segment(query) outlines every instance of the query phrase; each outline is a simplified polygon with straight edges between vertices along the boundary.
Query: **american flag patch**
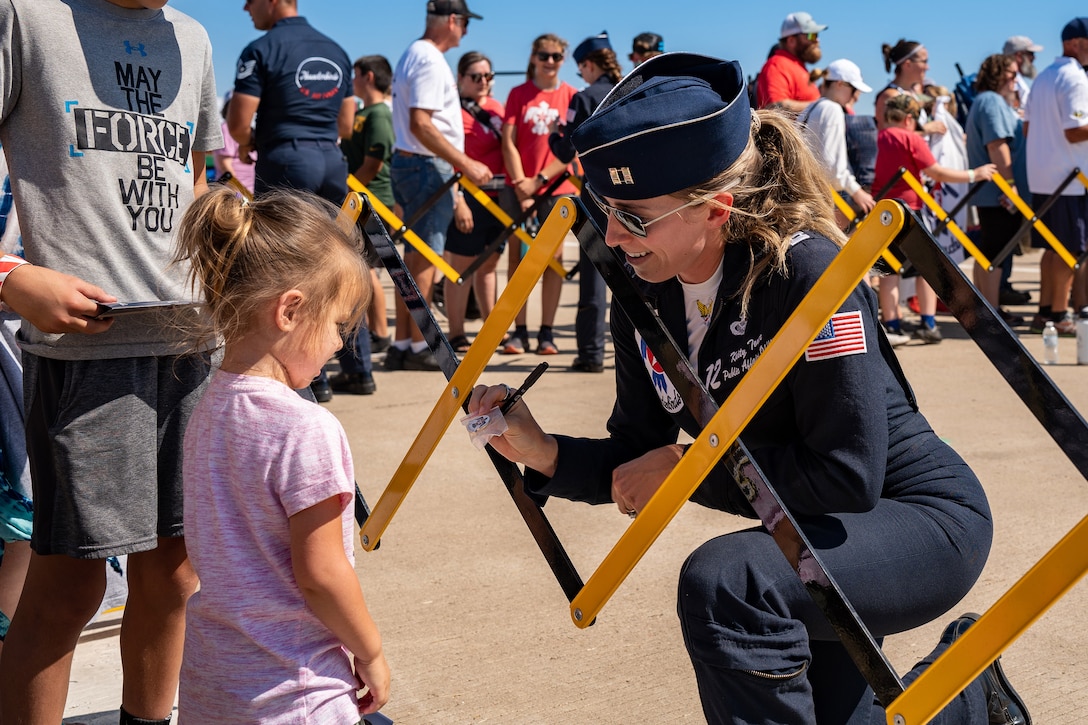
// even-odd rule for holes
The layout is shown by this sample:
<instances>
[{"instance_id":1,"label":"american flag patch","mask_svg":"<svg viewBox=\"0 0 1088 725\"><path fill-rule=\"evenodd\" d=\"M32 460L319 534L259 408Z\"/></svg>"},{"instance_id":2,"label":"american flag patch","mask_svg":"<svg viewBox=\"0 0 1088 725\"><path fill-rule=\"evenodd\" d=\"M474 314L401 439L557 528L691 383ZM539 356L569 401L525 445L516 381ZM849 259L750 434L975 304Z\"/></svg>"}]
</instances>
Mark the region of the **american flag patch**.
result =
<instances>
[{"instance_id":1,"label":"american flag patch","mask_svg":"<svg viewBox=\"0 0 1088 725\"><path fill-rule=\"evenodd\" d=\"M805 360L810 362L844 356L865 353L867 348L862 318L860 311L836 313L807 348L805 354Z\"/></svg>"}]
</instances>

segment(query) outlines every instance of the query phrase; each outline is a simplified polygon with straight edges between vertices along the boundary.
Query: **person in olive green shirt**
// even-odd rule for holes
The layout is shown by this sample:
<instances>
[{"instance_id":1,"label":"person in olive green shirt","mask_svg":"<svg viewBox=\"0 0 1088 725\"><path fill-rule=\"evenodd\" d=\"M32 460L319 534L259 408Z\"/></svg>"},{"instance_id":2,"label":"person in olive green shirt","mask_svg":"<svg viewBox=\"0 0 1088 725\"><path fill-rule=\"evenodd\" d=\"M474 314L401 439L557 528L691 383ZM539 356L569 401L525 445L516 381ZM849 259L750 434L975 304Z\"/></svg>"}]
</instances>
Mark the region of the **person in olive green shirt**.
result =
<instances>
[{"instance_id":1,"label":"person in olive green shirt","mask_svg":"<svg viewBox=\"0 0 1088 725\"><path fill-rule=\"evenodd\" d=\"M392 74L392 69L387 59L380 55L362 56L354 62L354 94L363 101L364 106L355 116L352 138L343 140L342 149L347 160L349 171L388 207L392 208L394 204L389 168L394 145L394 135L391 109L388 103Z\"/></svg>"},{"instance_id":2,"label":"person in olive green shirt","mask_svg":"<svg viewBox=\"0 0 1088 725\"><path fill-rule=\"evenodd\" d=\"M364 107L355 114L352 137L342 140L341 147L348 164L349 172L370 190L383 204L392 209L395 205L390 176L390 162L394 147L394 136L391 107L389 103L392 78L392 69L387 59L380 55L362 56L354 62L353 93L363 101ZM373 293L367 315L370 340L370 352L384 352L392 342L388 327L385 296L376 271L381 262L367 240L367 260L371 267ZM341 388L348 389L351 380L347 376L336 381Z\"/></svg>"}]
</instances>

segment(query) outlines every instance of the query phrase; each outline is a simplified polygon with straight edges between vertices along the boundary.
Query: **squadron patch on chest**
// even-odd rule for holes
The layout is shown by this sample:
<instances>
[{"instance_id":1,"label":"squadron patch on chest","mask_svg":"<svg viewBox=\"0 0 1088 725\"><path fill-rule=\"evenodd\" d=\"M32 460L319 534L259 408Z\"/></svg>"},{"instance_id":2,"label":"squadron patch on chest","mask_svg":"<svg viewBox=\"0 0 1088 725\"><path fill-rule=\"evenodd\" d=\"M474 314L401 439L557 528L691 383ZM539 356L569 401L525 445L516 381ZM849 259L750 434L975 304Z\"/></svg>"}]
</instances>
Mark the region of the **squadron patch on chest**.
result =
<instances>
[{"instance_id":1,"label":"squadron patch on chest","mask_svg":"<svg viewBox=\"0 0 1088 725\"><path fill-rule=\"evenodd\" d=\"M666 374L661 364L656 358L640 334L636 331L635 336L639 351L650 377L652 383L665 410L670 413L676 413L683 408L683 402L679 393Z\"/></svg>"},{"instance_id":2,"label":"squadron patch on chest","mask_svg":"<svg viewBox=\"0 0 1088 725\"><path fill-rule=\"evenodd\" d=\"M863 321L860 311L835 313L805 351L805 360L809 362L864 353L868 350Z\"/></svg>"}]
</instances>

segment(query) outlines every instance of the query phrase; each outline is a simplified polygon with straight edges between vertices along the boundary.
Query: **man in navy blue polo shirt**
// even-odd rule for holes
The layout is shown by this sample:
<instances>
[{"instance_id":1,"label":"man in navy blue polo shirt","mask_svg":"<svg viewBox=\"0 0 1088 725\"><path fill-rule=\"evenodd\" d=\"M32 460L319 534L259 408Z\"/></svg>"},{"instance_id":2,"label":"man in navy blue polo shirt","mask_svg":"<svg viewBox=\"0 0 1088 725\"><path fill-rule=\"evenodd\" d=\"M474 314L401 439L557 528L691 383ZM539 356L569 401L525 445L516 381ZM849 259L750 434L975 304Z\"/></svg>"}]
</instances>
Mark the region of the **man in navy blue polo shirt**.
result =
<instances>
[{"instance_id":1,"label":"man in navy blue polo shirt","mask_svg":"<svg viewBox=\"0 0 1088 725\"><path fill-rule=\"evenodd\" d=\"M356 107L352 95L352 63L343 49L331 39L315 30L298 12L297 0L246 0L245 7L257 29L268 31L241 52L227 119L230 135L240 144L239 155L244 164L257 151L255 191L257 195L274 187L309 190L339 206L346 196L347 164L338 145L338 139L351 137ZM333 394L324 372L310 385L319 402L328 402ZM360 351L364 376L370 378L369 332L362 329ZM256 113L256 129L250 128Z\"/></svg>"},{"instance_id":2,"label":"man in navy blue polo shirt","mask_svg":"<svg viewBox=\"0 0 1088 725\"><path fill-rule=\"evenodd\" d=\"M340 206L346 194L347 165L337 145L339 137L350 137L355 108L352 96L351 61L340 45L311 27L298 13L297 0L247 0L245 7L257 29L269 31L246 47L240 57L227 121L231 135L241 146L239 153L243 158L257 150L255 192L259 194L275 186L309 190ZM250 128L255 113L258 117L255 130Z\"/></svg>"}]
</instances>

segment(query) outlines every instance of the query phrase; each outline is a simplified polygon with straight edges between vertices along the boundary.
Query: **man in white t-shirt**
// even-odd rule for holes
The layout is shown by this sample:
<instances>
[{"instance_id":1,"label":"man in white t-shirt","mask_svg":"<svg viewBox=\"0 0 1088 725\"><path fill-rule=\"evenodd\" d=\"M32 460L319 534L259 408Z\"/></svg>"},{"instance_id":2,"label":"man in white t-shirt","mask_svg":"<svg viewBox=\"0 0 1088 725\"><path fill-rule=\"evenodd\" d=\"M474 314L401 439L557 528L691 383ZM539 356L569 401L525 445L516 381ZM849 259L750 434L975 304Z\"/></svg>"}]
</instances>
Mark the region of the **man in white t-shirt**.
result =
<instances>
[{"instance_id":1,"label":"man in white t-shirt","mask_svg":"<svg viewBox=\"0 0 1088 725\"><path fill-rule=\"evenodd\" d=\"M464 154L464 137L459 94L453 74L443 56L444 52L459 45L467 30L470 19L483 19L471 12L464 0L428 0L425 34L410 45L397 63L392 84L393 118L396 146L390 167L395 199L408 219L451 177L455 168L476 184L486 183L493 176L487 166ZM396 300L395 340L385 359L386 370L437 370L439 365L399 295ZM444 250L446 232L453 217L453 196L452 192L433 205L426 214L413 224L413 231L440 256ZM424 299L430 304L433 289L434 267L423 255L406 246L404 260Z\"/></svg>"},{"instance_id":2,"label":"man in white t-shirt","mask_svg":"<svg viewBox=\"0 0 1088 725\"><path fill-rule=\"evenodd\" d=\"M1088 79L1082 67L1088 63L1088 17L1079 17L1069 22L1062 30L1063 54L1039 74L1033 85L1025 111L1024 132L1026 136L1027 172L1030 191L1038 201L1052 195L1074 168L1088 169ZM1075 335L1075 324L1067 309L1071 289L1075 310L1088 305L1087 275L1084 267L1075 273L1045 242L1037 232L1033 231L1032 246L1046 249L1040 263L1040 308L1031 325L1033 331L1041 331L1048 319L1054 321L1061 335ZM1088 243L1088 192L1078 181L1065 186L1060 199L1040 218L1075 258L1084 252Z\"/></svg>"}]
</instances>

